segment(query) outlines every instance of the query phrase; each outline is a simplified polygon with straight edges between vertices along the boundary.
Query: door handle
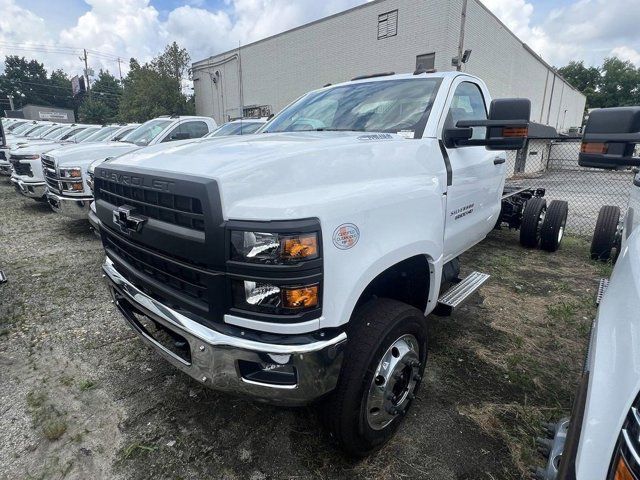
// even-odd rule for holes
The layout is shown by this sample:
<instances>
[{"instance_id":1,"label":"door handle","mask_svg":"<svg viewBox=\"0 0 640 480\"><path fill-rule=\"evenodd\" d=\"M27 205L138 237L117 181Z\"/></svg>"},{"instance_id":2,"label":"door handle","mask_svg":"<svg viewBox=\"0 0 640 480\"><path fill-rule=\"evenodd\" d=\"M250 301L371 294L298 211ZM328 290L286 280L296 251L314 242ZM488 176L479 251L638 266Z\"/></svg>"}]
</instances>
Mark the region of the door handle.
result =
<instances>
[{"instance_id":1,"label":"door handle","mask_svg":"<svg viewBox=\"0 0 640 480\"><path fill-rule=\"evenodd\" d=\"M503 164L506 162L506 159L502 157L495 157L493 161L494 165L498 165Z\"/></svg>"}]
</instances>

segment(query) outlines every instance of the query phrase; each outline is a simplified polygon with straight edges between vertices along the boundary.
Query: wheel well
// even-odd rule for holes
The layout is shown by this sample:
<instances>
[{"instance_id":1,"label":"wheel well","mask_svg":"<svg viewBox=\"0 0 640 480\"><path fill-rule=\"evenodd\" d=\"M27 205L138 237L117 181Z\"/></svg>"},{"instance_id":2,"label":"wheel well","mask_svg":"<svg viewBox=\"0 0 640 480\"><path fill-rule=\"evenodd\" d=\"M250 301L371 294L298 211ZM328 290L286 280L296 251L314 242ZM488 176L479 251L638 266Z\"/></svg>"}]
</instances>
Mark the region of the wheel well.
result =
<instances>
[{"instance_id":1,"label":"wheel well","mask_svg":"<svg viewBox=\"0 0 640 480\"><path fill-rule=\"evenodd\" d=\"M394 299L406 303L424 311L428 301L430 282L430 269L428 259L423 255L417 255L406 259L388 268L373 279L365 289L358 300L354 311L360 306L372 298L381 297Z\"/></svg>"}]
</instances>

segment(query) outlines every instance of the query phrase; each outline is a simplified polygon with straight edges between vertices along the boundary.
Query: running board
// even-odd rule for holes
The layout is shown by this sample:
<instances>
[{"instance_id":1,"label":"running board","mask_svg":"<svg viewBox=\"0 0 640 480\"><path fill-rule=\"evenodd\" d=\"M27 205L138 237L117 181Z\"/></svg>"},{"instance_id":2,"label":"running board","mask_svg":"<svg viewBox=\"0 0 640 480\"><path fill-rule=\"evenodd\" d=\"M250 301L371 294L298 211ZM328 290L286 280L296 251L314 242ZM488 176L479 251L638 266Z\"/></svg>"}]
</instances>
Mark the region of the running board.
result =
<instances>
[{"instance_id":1,"label":"running board","mask_svg":"<svg viewBox=\"0 0 640 480\"><path fill-rule=\"evenodd\" d=\"M599 283L599 285L596 298L596 305L599 305L607 289L609 284L609 280L605 278L602 278Z\"/></svg>"},{"instance_id":2,"label":"running board","mask_svg":"<svg viewBox=\"0 0 640 480\"><path fill-rule=\"evenodd\" d=\"M461 305L483 284L489 279L490 275L475 271L461 281L442 294L438 300L438 303L434 311L435 314L443 316L451 315L454 310Z\"/></svg>"}]
</instances>

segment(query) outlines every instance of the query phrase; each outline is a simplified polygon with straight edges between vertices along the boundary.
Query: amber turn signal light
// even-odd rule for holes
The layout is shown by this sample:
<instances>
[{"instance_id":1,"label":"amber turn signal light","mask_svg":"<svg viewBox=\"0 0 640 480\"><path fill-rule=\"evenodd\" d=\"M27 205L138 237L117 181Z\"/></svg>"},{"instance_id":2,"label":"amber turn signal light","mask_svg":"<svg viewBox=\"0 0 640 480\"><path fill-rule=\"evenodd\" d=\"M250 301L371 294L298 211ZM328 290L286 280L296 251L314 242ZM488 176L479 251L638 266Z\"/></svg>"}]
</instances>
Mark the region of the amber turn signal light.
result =
<instances>
[{"instance_id":1,"label":"amber turn signal light","mask_svg":"<svg viewBox=\"0 0 640 480\"><path fill-rule=\"evenodd\" d=\"M622 457L620 457L617 463L615 473L614 480L635 480L635 478L631 472L630 472L629 468L626 463Z\"/></svg>"},{"instance_id":2,"label":"amber turn signal light","mask_svg":"<svg viewBox=\"0 0 640 480\"><path fill-rule=\"evenodd\" d=\"M312 233L293 236L282 237L282 257L289 259L307 259L316 258L318 255L318 241L316 233Z\"/></svg>"},{"instance_id":3,"label":"amber turn signal light","mask_svg":"<svg viewBox=\"0 0 640 480\"><path fill-rule=\"evenodd\" d=\"M581 152L589 154L605 154L608 148L606 143L599 142L591 143L581 143Z\"/></svg>"},{"instance_id":4,"label":"amber turn signal light","mask_svg":"<svg viewBox=\"0 0 640 480\"><path fill-rule=\"evenodd\" d=\"M296 288L282 288L282 298L284 307L293 309L300 308L312 308L318 306L318 294L319 290L318 285L309 286Z\"/></svg>"},{"instance_id":5,"label":"amber turn signal light","mask_svg":"<svg viewBox=\"0 0 640 480\"><path fill-rule=\"evenodd\" d=\"M505 127L507 128L503 128L503 131L502 136L507 138L520 137L526 137L528 134L528 128L526 127Z\"/></svg>"}]
</instances>

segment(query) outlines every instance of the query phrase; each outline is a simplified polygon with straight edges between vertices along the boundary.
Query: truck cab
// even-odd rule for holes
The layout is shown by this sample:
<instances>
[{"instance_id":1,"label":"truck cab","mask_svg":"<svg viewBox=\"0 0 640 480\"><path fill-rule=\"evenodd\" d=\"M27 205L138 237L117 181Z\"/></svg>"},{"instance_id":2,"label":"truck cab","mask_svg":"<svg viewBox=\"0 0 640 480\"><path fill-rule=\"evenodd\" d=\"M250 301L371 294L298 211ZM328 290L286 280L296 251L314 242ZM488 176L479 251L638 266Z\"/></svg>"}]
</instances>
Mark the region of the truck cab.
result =
<instances>
[{"instance_id":1,"label":"truck cab","mask_svg":"<svg viewBox=\"0 0 640 480\"><path fill-rule=\"evenodd\" d=\"M170 363L207 386L282 405L319 404L328 430L341 447L352 455L364 456L387 442L405 416L420 385L427 357L427 316L438 306L452 306L487 279L479 273L440 302L441 290L457 279L459 255L480 241L502 220L505 150L522 147L531 105L525 99L492 100L482 79L459 72L417 73L367 76L310 92L284 109L263 127L260 135L234 136L183 144L174 149L131 152L96 166L94 181L96 218L107 257L103 269L115 304L136 333ZM539 242L541 202L531 231ZM540 198L534 191L527 198Z\"/></svg>"}]
</instances>

